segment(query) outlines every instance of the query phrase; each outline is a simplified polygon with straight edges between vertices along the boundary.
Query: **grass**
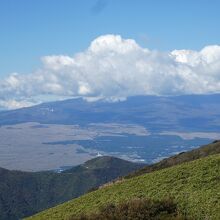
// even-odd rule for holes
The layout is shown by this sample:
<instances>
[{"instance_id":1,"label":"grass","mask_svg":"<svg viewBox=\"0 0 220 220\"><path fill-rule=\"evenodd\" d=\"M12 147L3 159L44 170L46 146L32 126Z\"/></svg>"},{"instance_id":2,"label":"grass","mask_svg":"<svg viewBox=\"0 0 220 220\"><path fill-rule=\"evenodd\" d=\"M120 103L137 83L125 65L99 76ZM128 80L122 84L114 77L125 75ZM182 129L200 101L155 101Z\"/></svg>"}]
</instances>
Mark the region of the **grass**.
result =
<instances>
[{"instance_id":1,"label":"grass","mask_svg":"<svg viewBox=\"0 0 220 220\"><path fill-rule=\"evenodd\" d=\"M193 217L193 219L205 219L220 220L220 154L212 156L164 169L143 175L124 180L100 189L50 209L44 211L27 219L32 220L57 220L65 220L69 219L73 216L77 216L83 213L91 213L99 210L99 208L109 203L117 204L124 201L127 201L133 198L142 198L161 199L169 197L172 197L178 205L178 210L182 213L187 216Z\"/></svg>"}]
</instances>

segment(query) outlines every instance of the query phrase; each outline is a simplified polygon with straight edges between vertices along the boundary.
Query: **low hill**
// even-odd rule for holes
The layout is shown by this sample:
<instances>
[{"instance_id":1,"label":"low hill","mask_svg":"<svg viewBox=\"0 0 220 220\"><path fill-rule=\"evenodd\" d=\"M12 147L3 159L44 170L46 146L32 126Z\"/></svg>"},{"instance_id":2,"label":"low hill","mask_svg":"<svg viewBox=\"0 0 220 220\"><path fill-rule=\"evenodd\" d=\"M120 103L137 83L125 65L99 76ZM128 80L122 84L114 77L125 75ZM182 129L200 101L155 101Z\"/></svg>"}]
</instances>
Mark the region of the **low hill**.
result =
<instances>
[{"instance_id":1,"label":"low hill","mask_svg":"<svg viewBox=\"0 0 220 220\"><path fill-rule=\"evenodd\" d=\"M97 187L118 177L126 174L142 167L142 165L133 163L116 158L104 156L106 157L99 157L86 162L86 163L75 167L62 173L46 172L30 172L12 171L0 168L0 219L2 220L19 219L23 217L28 216L45 209L64 202L73 198L75 198L85 193L92 188Z\"/></svg>"},{"instance_id":2,"label":"low hill","mask_svg":"<svg viewBox=\"0 0 220 220\"><path fill-rule=\"evenodd\" d=\"M123 170L123 173L127 173L131 171L131 170L135 170L140 168L144 166L144 164L140 164L134 163L128 161L113 157L109 156L103 156L101 157L95 158L88 161L83 164L72 168L62 172L65 173L72 173L76 174L77 173L82 174L83 172L86 174L87 174L92 171L92 172L96 172L97 170L101 170L105 172L107 174L103 175L107 177L105 178L111 179L121 175ZM108 176L105 175L108 174Z\"/></svg>"},{"instance_id":3,"label":"low hill","mask_svg":"<svg viewBox=\"0 0 220 220\"><path fill-rule=\"evenodd\" d=\"M109 203L115 203L115 204L135 198L139 198L162 199L171 196L178 205L178 211L194 219L207 219L216 220L220 219L220 157L220 153L190 162L183 163L175 166L139 176L117 182L111 185L106 186L75 199L50 209L44 211L27 219L32 220L53 220L67 220L83 213L91 213L100 209L100 207Z\"/></svg>"},{"instance_id":4,"label":"low hill","mask_svg":"<svg viewBox=\"0 0 220 220\"><path fill-rule=\"evenodd\" d=\"M159 162L151 165L146 166L141 169L138 170L133 173L132 173L125 177L125 178L129 178L151 172L176 165L186 162L192 161L200 158L207 157L207 156L220 153L220 141L218 140L217 140L212 143L198 148L191 151L181 153L162 160L162 161Z\"/></svg>"}]
</instances>

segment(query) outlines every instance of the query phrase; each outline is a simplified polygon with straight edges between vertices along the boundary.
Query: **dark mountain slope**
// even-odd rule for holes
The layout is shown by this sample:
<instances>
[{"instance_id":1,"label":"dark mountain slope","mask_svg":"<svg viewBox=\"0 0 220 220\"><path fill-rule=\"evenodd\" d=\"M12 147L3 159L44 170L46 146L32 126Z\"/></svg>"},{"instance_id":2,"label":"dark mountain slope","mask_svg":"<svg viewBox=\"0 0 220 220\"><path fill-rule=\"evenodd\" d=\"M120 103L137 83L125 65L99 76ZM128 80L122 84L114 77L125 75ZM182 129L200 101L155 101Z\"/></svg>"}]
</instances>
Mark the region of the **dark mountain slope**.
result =
<instances>
[{"instance_id":1,"label":"dark mountain slope","mask_svg":"<svg viewBox=\"0 0 220 220\"><path fill-rule=\"evenodd\" d=\"M100 157L91 160L82 165L73 168L62 173L46 172L36 172L36 173L16 171L11 171L0 168L0 219L3 220L18 219L33 214L42 210L79 196L83 194L93 187L97 187L118 177L124 175L143 166L119 159L110 157Z\"/></svg>"},{"instance_id":2,"label":"dark mountain slope","mask_svg":"<svg viewBox=\"0 0 220 220\"><path fill-rule=\"evenodd\" d=\"M109 175L113 175L110 177L111 176L106 176L106 178L113 179L111 178L115 178L115 176L120 176L121 171L123 170L124 173L129 172L134 169L136 169L140 168L144 166L144 164L137 164L117 158L109 156L104 156L96 158L90 160L86 162L82 165L77 166L67 170L62 173L72 173L76 174L77 173L82 174L82 172L86 174L92 172L99 170L102 171L103 169L105 173ZM108 172L105 171L110 171Z\"/></svg>"}]
</instances>

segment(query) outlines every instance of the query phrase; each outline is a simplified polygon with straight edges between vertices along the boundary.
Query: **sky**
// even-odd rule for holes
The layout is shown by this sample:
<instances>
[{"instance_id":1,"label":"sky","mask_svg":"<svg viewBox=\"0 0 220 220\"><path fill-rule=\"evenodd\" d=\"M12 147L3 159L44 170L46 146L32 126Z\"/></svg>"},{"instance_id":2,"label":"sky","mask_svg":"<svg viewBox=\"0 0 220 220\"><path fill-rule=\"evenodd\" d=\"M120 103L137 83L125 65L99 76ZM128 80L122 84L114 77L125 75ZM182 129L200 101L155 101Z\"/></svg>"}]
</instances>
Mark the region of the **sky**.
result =
<instances>
[{"instance_id":1,"label":"sky","mask_svg":"<svg viewBox=\"0 0 220 220\"><path fill-rule=\"evenodd\" d=\"M81 96L89 100L104 98L111 100L120 100L132 95L162 95L215 93L220 91L220 45L220 0L214 0L114 0L0 0L0 108L14 108L26 106L49 100L52 96L57 98ZM155 82L159 75L162 80ZM201 88L197 87L199 82Z\"/></svg>"}]
</instances>

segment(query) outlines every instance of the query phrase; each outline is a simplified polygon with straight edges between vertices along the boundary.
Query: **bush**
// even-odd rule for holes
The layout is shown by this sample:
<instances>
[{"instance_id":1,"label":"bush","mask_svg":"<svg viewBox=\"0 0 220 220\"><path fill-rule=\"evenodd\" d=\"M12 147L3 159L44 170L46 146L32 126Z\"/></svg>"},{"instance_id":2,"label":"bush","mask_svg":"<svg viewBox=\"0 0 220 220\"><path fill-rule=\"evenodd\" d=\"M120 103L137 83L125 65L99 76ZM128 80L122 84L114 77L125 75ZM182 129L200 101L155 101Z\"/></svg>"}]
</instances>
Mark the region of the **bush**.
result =
<instances>
[{"instance_id":1,"label":"bush","mask_svg":"<svg viewBox=\"0 0 220 220\"><path fill-rule=\"evenodd\" d=\"M131 200L123 203L115 204L109 204L99 209L100 210L96 213L92 213L75 217L70 218L70 220L181 220L186 219L179 215L177 211L177 206L173 201L172 199L166 199L161 201L157 201L149 199L137 198L135 198Z\"/></svg>"}]
</instances>

